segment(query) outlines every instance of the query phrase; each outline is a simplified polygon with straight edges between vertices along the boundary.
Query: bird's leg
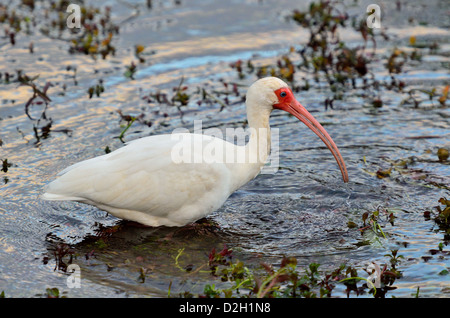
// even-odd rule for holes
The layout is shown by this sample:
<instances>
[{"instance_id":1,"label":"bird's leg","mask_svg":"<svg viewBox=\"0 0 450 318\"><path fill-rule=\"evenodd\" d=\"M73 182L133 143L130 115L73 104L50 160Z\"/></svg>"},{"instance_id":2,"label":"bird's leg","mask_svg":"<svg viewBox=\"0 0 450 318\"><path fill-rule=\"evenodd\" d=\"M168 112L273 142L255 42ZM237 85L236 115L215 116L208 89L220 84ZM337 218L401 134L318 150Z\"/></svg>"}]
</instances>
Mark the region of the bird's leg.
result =
<instances>
[{"instance_id":1,"label":"bird's leg","mask_svg":"<svg viewBox=\"0 0 450 318\"><path fill-rule=\"evenodd\" d=\"M171 238L175 235L179 234L184 235L184 234L191 235L209 235L220 229L220 227L214 222L206 218L202 218L192 223L186 225L182 227L176 229L175 231L168 235Z\"/></svg>"},{"instance_id":2,"label":"bird's leg","mask_svg":"<svg viewBox=\"0 0 450 318\"><path fill-rule=\"evenodd\" d=\"M126 221L126 226L129 226L139 228L152 228L152 226L146 225L138 222L132 221Z\"/></svg>"}]
</instances>

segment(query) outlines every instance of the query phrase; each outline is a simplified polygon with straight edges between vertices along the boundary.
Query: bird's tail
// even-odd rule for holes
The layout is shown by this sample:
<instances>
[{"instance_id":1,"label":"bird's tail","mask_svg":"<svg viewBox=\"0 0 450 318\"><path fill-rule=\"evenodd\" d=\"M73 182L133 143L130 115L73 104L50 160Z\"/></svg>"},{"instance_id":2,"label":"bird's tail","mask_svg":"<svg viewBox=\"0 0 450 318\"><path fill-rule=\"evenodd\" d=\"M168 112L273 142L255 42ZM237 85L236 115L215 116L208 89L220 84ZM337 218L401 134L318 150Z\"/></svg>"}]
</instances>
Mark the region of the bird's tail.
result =
<instances>
[{"instance_id":1,"label":"bird's tail","mask_svg":"<svg viewBox=\"0 0 450 318\"><path fill-rule=\"evenodd\" d=\"M77 197L51 193L47 192L44 192L40 197L41 199L51 201L80 201L84 199Z\"/></svg>"}]
</instances>

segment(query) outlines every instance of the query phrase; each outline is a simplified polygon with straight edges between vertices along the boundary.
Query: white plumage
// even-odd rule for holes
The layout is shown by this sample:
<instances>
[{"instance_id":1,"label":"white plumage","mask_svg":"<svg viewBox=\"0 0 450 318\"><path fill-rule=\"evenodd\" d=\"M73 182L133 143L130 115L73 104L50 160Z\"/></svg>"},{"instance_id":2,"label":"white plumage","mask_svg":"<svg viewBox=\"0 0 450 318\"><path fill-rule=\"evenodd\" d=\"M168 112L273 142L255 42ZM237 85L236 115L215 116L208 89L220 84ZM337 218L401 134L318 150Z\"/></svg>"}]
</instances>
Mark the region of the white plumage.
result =
<instances>
[{"instance_id":1,"label":"white plumage","mask_svg":"<svg viewBox=\"0 0 450 318\"><path fill-rule=\"evenodd\" d=\"M332 140L320 125L311 118L304 119L300 111L308 112L303 108L295 112L289 107L302 107L295 99L287 84L276 78L270 77L256 81L249 89L246 102L249 126L253 129L248 144L244 146L238 146L218 138L200 134L169 134L146 137L131 142L119 149L108 154L77 163L63 170L56 180L47 185L42 198L48 200L70 200L90 204L108 212L117 217L138 222L150 226L182 226L195 221L218 209L232 193L256 176L266 161L270 151L269 117L272 110L278 108L290 112L309 126L313 125L313 129L332 151L341 169L344 181L348 180L345 164ZM178 162L179 149L190 150L190 162ZM265 129L267 133L261 134L261 129ZM216 151L205 151L205 149L215 149Z\"/></svg>"}]
</instances>

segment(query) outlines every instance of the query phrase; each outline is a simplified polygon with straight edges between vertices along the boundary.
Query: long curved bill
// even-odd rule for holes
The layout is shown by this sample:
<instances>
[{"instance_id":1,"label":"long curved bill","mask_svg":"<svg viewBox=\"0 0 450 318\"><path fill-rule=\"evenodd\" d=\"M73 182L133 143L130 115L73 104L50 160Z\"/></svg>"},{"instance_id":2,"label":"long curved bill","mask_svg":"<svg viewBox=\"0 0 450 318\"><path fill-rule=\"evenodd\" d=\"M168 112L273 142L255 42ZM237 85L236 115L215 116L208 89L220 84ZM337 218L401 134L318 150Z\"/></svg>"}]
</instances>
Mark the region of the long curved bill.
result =
<instances>
[{"instance_id":1,"label":"long curved bill","mask_svg":"<svg viewBox=\"0 0 450 318\"><path fill-rule=\"evenodd\" d=\"M301 121L317 135L325 144L331 152L335 158L338 164L341 171L344 183L349 181L347 170L346 166L342 157L336 145L332 139L323 127L296 99L293 99L285 110L286 111L293 115Z\"/></svg>"}]
</instances>

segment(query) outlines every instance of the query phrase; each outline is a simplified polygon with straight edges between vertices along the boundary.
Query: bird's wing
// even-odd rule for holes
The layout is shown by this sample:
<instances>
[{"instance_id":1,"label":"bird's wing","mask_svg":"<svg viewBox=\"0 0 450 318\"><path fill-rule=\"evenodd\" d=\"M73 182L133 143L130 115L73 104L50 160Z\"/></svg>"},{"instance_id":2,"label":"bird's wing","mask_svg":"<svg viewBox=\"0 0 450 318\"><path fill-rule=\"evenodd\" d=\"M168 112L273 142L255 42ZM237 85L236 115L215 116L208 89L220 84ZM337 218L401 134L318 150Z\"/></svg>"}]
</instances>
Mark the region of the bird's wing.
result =
<instances>
[{"instance_id":1,"label":"bird's wing","mask_svg":"<svg viewBox=\"0 0 450 318\"><path fill-rule=\"evenodd\" d=\"M211 142L211 137L191 134L183 134L185 138L176 138L172 135L161 135L148 137L137 140L115 151L105 155L77 163L63 170L59 177L48 185L42 198L52 200L73 200L120 209L134 210L158 216L163 216L179 209L184 205L191 205L212 192L220 193L226 200L230 176L230 172L225 164L182 163L174 163L173 152L178 145L189 147L195 144ZM220 143L225 141L215 138L214 142Z\"/></svg>"}]
</instances>

